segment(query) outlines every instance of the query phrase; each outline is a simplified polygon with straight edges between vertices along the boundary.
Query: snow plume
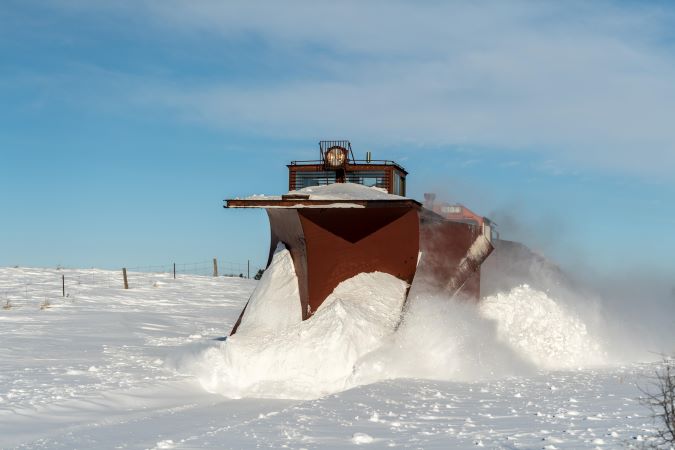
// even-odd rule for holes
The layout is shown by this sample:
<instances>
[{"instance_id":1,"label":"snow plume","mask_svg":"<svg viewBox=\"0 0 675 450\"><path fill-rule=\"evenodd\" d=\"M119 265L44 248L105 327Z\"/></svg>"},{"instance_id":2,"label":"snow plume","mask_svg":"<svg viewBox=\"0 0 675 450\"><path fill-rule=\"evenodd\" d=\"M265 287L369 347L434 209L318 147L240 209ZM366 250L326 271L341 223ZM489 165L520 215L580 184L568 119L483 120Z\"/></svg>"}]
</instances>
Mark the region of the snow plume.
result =
<instances>
[{"instance_id":1,"label":"snow plume","mask_svg":"<svg viewBox=\"0 0 675 450\"><path fill-rule=\"evenodd\" d=\"M522 284L511 291L484 298L477 308L474 303L450 299L442 295L422 294L412 298L400 328L375 351L362 358L355 367L353 383L360 384L391 378L423 378L471 381L526 373L535 369L557 370L600 365L606 363L606 357L599 340L588 329L586 325L576 313L553 300L543 292Z\"/></svg>"},{"instance_id":2,"label":"snow plume","mask_svg":"<svg viewBox=\"0 0 675 450\"><path fill-rule=\"evenodd\" d=\"M507 345L499 340L495 325L481 316L473 303L452 300L444 295L422 294L410 299L403 321L398 330L386 339L380 347L357 362L351 384L366 384L384 379L405 378L421 378L463 381L469 381L518 374L532 367Z\"/></svg>"},{"instance_id":3,"label":"snow plume","mask_svg":"<svg viewBox=\"0 0 675 450\"><path fill-rule=\"evenodd\" d=\"M195 375L207 391L222 394L231 398L248 397L313 398L348 388L347 381L357 360L381 345L384 338L392 333L399 321L407 287L406 283L391 275L375 272L356 276L340 284L324 302L311 319L303 322L276 320L282 325L272 332L266 327L247 326L242 328L225 342L199 350L197 354L181 356L170 364L180 371ZM289 251L284 249L276 253L272 266L279 265L275 271L266 271L251 299L261 300L259 290L268 293L274 301L286 301L275 287L292 284L295 277ZM269 323L266 317L271 314L277 315L285 311L295 315L290 309L248 308L241 323Z\"/></svg>"},{"instance_id":4,"label":"snow plume","mask_svg":"<svg viewBox=\"0 0 675 450\"><path fill-rule=\"evenodd\" d=\"M547 369L563 369L599 365L606 363L606 356L598 339L592 336L586 325L577 314L554 301L546 293L533 289L528 284L513 288L509 293L499 293L484 299L479 307L482 316L497 323L497 335L499 340L507 343L521 355L539 367Z\"/></svg>"},{"instance_id":5,"label":"snow plume","mask_svg":"<svg viewBox=\"0 0 675 450\"><path fill-rule=\"evenodd\" d=\"M207 391L233 397L313 398L359 385L395 378L425 378L468 381L525 373L534 369L567 369L602 362L603 352L580 318L542 292L525 285L484 299L480 306L431 293L420 293L409 299L404 319L400 322L407 287L406 283L391 275L377 272L360 274L339 284L313 316L305 321L298 320L298 310L291 303L299 301L296 278L288 249L279 246L270 266L252 296L237 333L221 343L214 343L177 357L169 364L180 372L196 376ZM264 307L278 301L282 307Z\"/></svg>"},{"instance_id":6,"label":"snow plume","mask_svg":"<svg viewBox=\"0 0 675 450\"><path fill-rule=\"evenodd\" d=\"M603 276L601 272L580 264L570 271L564 270L541 254L518 242L500 240L495 242L495 250L481 267L481 291L488 297L502 297L516 286L529 285L528 295L537 297L536 292L543 293L567 314L582 318L586 330L602 340L608 358L613 362L650 361L657 359L659 353L672 353L675 340L675 329L672 325L672 318L675 314L675 289L672 284L674 277L648 269L634 270ZM514 294L512 301L522 303L524 298L522 292Z\"/></svg>"},{"instance_id":7,"label":"snow plume","mask_svg":"<svg viewBox=\"0 0 675 450\"><path fill-rule=\"evenodd\" d=\"M654 361L660 359L660 354L675 354L675 330L673 319L675 312L675 274L660 273L643 269L605 275L590 272L587 276L593 278L587 283L592 284L594 294L598 299L604 313L602 322L600 327L608 342L612 344L609 350L615 360L624 362L633 361Z\"/></svg>"}]
</instances>

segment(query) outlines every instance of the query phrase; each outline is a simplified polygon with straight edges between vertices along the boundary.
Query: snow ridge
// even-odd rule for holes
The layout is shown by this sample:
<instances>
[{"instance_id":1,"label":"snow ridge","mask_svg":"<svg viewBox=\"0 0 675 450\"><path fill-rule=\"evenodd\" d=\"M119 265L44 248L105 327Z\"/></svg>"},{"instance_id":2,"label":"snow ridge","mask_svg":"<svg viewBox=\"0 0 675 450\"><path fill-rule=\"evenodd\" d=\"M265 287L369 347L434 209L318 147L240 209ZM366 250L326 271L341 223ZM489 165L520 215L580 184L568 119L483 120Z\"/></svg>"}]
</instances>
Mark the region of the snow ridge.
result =
<instances>
[{"instance_id":1,"label":"snow ridge","mask_svg":"<svg viewBox=\"0 0 675 450\"><path fill-rule=\"evenodd\" d=\"M249 397L270 398L314 398L347 388L347 381L357 360L379 346L384 338L393 332L399 320L407 284L392 275L377 272L360 274L339 284L333 292L310 319L302 322L279 319L281 326L271 333L263 327L246 327L223 342L192 355L183 355L176 364L176 369L196 376L207 391L233 398ZM269 273L271 279L263 281L262 285L277 286L281 274L283 285L288 281L284 277L293 266L287 250L281 250L278 265L287 267ZM242 323L270 323L265 316L273 313L269 310L253 309L245 313ZM280 314L281 310L275 310L273 314Z\"/></svg>"},{"instance_id":2,"label":"snow ridge","mask_svg":"<svg viewBox=\"0 0 675 450\"><path fill-rule=\"evenodd\" d=\"M492 379L514 374L528 373L537 368L549 370L596 366L605 362L603 351L579 317L566 310L545 294L526 285L484 299L479 306L431 294L420 295L410 299L407 313L399 326L407 284L391 275L380 273L363 273L341 283L310 319L301 322L300 303L293 263L289 251L280 244L271 264L250 300L237 333L222 343L214 344L193 354L182 355L176 367L179 371L196 376L207 391L231 397L296 398L314 398L356 386L395 378L420 378L465 381Z\"/></svg>"}]
</instances>

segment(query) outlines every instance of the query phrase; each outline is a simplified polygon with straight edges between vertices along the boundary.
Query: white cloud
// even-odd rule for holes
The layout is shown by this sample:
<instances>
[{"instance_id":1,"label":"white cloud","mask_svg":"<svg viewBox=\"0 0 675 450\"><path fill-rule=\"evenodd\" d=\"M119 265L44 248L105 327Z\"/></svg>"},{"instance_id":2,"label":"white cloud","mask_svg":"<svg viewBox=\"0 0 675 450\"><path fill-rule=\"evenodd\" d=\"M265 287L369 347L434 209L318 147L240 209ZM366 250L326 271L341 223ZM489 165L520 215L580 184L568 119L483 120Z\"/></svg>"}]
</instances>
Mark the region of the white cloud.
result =
<instances>
[{"instance_id":1,"label":"white cloud","mask_svg":"<svg viewBox=\"0 0 675 450\"><path fill-rule=\"evenodd\" d=\"M158 79L139 88L149 102L172 108L184 117L227 128L245 128L280 137L345 136L396 143L472 145L530 151L570 167L580 166L669 180L675 167L675 58L665 42L674 22L671 12L652 6L604 2L331 2L162 2L147 2L140 13L159 33L205 34L217 41L256 36L277 52L291 54L316 67L316 74L270 81L262 84L224 82L186 86Z\"/></svg>"}]
</instances>

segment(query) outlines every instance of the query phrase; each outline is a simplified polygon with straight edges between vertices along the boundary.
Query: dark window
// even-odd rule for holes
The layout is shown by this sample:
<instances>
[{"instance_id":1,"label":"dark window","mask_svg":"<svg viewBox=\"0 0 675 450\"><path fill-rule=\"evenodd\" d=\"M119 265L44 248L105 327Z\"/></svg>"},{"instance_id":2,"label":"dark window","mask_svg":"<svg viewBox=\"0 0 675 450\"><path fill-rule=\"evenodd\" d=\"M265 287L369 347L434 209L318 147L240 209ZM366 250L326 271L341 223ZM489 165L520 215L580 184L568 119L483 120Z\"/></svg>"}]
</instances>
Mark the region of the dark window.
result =
<instances>
[{"instance_id":1,"label":"dark window","mask_svg":"<svg viewBox=\"0 0 675 450\"><path fill-rule=\"evenodd\" d=\"M335 172L329 171L324 171L320 172L295 172L295 186L293 186L293 190L297 190L305 187L316 186L332 184L336 182Z\"/></svg>"},{"instance_id":2,"label":"dark window","mask_svg":"<svg viewBox=\"0 0 675 450\"><path fill-rule=\"evenodd\" d=\"M386 171L355 171L353 172L348 172L346 175L346 181L372 187L387 188L386 177Z\"/></svg>"}]
</instances>

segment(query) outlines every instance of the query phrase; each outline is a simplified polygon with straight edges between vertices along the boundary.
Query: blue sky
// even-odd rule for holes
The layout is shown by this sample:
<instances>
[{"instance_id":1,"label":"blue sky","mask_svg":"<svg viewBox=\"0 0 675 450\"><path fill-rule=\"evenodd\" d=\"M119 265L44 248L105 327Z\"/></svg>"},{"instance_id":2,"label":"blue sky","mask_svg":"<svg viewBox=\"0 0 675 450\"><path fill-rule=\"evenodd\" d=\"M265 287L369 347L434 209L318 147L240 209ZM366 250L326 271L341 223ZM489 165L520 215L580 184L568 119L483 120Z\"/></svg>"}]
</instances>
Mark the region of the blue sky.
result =
<instances>
[{"instance_id":1,"label":"blue sky","mask_svg":"<svg viewBox=\"0 0 675 450\"><path fill-rule=\"evenodd\" d=\"M431 189L498 221L503 236L524 241L569 268L598 271L657 271L669 276L675 271L675 7L667 2L259 2L163 2L9 1L0 4L0 265L111 267L202 261L216 256L225 261L265 261L268 242L267 219L262 211L222 210L222 198L255 193L285 192L287 161L316 157L319 139L349 138L357 154L397 160L409 170L409 194L418 198Z\"/></svg>"}]
</instances>

